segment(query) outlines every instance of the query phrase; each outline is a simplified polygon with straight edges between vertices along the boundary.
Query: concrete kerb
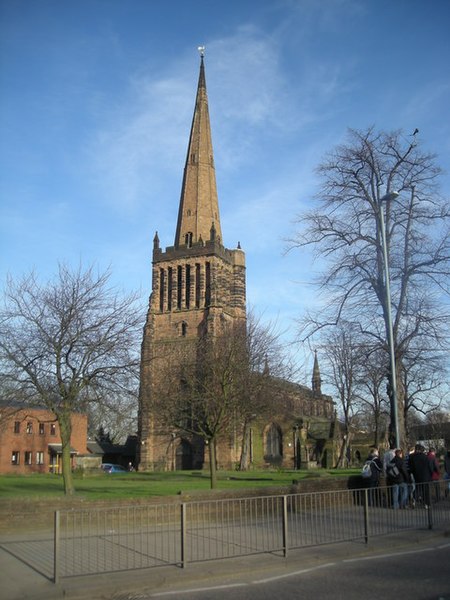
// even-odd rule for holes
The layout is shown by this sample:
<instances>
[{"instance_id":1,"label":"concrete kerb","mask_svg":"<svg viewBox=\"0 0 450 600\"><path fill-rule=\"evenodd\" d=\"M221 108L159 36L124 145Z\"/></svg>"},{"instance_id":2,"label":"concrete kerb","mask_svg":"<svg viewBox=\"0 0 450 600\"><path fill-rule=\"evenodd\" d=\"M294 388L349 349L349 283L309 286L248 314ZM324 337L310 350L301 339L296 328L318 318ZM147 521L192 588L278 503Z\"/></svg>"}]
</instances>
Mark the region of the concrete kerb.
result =
<instances>
[{"instance_id":1,"label":"concrete kerb","mask_svg":"<svg viewBox=\"0 0 450 600\"><path fill-rule=\"evenodd\" d=\"M66 578L56 585L51 580L33 569L0 546L0 568L2 575L0 590L0 600L56 600L61 598L99 600L131 600L148 597L158 593L242 582L247 582L269 577L286 577L294 573L346 560L374 556L388 552L392 554L403 551L441 544L448 541L450 533L447 529L430 530L409 530L386 536L372 538L367 545L362 541L348 542L291 550L286 558L278 554L266 554L191 564L185 569L168 566L116 573Z\"/></svg>"}]
</instances>

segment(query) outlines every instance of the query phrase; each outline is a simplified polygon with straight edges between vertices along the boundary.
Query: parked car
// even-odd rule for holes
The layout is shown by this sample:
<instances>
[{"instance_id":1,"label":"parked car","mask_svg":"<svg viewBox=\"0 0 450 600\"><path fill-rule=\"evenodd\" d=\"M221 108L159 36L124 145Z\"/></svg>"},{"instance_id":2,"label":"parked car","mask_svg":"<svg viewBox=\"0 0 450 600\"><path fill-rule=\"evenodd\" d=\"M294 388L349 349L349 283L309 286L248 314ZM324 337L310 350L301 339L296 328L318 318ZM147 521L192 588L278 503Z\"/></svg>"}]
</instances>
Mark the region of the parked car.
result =
<instances>
[{"instance_id":1,"label":"parked car","mask_svg":"<svg viewBox=\"0 0 450 600\"><path fill-rule=\"evenodd\" d=\"M106 469L104 469L105 473L113 474L116 473L121 474L128 473L129 471L121 465L112 464Z\"/></svg>"},{"instance_id":2,"label":"parked car","mask_svg":"<svg viewBox=\"0 0 450 600\"><path fill-rule=\"evenodd\" d=\"M100 466L100 468L104 471L108 471L113 465L112 463L102 463Z\"/></svg>"}]
</instances>

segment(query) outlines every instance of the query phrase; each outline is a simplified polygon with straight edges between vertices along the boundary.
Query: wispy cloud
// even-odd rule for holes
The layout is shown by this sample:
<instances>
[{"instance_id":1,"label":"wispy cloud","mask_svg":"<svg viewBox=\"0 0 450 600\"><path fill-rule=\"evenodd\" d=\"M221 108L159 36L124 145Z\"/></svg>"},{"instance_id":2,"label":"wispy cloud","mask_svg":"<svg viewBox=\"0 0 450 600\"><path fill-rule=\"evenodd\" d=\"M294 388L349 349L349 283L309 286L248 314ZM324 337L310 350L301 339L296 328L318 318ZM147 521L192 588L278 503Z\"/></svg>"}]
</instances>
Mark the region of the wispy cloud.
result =
<instances>
[{"instance_id":1,"label":"wispy cloud","mask_svg":"<svg viewBox=\"0 0 450 600\"><path fill-rule=\"evenodd\" d=\"M270 36L253 25L242 25L227 37L210 40L207 44L207 78L216 160L223 172L234 171L242 165L255 163L262 158L262 147L269 147L271 139L286 136L288 144L305 125L324 119L325 108L342 89L339 71L323 64L317 69L309 63L310 74L292 82L282 61L282 41L275 33ZM196 78L193 57L186 52L179 60L166 65L163 73L154 70L130 75L127 90L112 107L103 105L101 124L88 144L86 153L93 184L101 187L107 202L119 210L132 211L145 199L146 204L160 200L162 191L167 192L167 180L180 174L187 142L187 137L194 104Z\"/></svg>"},{"instance_id":2,"label":"wispy cloud","mask_svg":"<svg viewBox=\"0 0 450 600\"><path fill-rule=\"evenodd\" d=\"M433 119L435 114L440 114L447 115L447 118L443 118L441 122L443 136L442 139L447 141L446 147L450 150L450 142L449 138L450 128L450 84L446 75L442 78L429 81L426 86L422 86L407 97L402 107L404 117L411 122L415 122L419 128L421 123L426 124ZM444 135L447 131L447 136Z\"/></svg>"},{"instance_id":3,"label":"wispy cloud","mask_svg":"<svg viewBox=\"0 0 450 600\"><path fill-rule=\"evenodd\" d=\"M186 83L179 79L166 78L154 81L134 81L129 93L122 104L109 111L103 122L103 126L94 135L87 149L87 156L93 183L103 188L102 193L108 202L123 210L134 210L137 204L144 201L150 208L153 201L160 201L162 188L165 182L175 171L179 173L179 166L186 142L187 105L185 101L189 91Z\"/></svg>"}]
</instances>

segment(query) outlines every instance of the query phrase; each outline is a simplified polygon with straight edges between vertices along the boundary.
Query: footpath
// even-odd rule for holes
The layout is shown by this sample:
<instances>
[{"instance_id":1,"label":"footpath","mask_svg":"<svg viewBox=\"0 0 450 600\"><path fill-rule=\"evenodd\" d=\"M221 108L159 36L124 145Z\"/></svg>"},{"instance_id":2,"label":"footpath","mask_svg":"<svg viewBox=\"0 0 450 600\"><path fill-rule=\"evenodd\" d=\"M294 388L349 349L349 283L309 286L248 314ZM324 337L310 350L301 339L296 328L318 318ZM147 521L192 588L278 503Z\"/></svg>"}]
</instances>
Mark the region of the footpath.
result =
<instances>
[{"instance_id":1,"label":"footpath","mask_svg":"<svg viewBox=\"0 0 450 600\"><path fill-rule=\"evenodd\" d=\"M428 530L406 530L390 535L371 538L367 545L362 540L291 550L286 558L278 554L261 554L233 559L189 564L185 569L169 566L88 576L65 578L55 585L48 576L31 567L13 554L14 542L9 536L9 543L0 543L0 600L57 600L61 599L78 600L144 600L148 598L166 597L177 598L183 591L241 583L269 577L286 577L290 574L311 570L344 560L377 556L440 546L450 544L450 531L446 529ZM31 538L29 550L33 553L33 542Z\"/></svg>"}]
</instances>

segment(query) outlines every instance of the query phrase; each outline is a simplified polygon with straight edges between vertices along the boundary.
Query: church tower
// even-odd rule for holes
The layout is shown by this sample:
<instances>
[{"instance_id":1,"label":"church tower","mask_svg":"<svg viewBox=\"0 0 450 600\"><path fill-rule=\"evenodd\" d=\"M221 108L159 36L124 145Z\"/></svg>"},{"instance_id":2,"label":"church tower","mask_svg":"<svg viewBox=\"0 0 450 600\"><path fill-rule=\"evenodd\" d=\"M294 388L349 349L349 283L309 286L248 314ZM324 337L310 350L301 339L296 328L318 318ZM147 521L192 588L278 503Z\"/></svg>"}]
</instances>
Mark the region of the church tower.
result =
<instances>
[{"instance_id":1,"label":"church tower","mask_svg":"<svg viewBox=\"0 0 450 600\"><path fill-rule=\"evenodd\" d=\"M225 323L246 320L245 254L239 247L231 250L224 247L221 228L206 85L204 59L202 51L196 99L183 177L174 244L162 250L157 232L153 240L152 287L142 343L139 408L139 470L186 468L199 468L198 459L194 459L195 451L186 440L176 440L152 412L152 399L156 391L156 382L167 356L166 349L192 345L202 336L214 336L221 332Z\"/></svg>"}]
</instances>

